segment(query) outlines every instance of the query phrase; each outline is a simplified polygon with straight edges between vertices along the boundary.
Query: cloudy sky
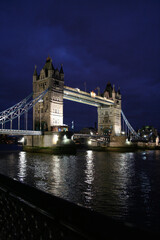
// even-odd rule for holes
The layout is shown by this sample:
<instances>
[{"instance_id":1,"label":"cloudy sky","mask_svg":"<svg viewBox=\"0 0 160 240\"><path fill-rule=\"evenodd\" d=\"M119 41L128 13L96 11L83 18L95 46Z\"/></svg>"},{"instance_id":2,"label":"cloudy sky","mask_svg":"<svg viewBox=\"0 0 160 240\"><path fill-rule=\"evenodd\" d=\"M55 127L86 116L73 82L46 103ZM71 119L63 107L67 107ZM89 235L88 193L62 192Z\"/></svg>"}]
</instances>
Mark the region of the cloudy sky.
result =
<instances>
[{"instance_id":1,"label":"cloudy sky","mask_svg":"<svg viewBox=\"0 0 160 240\"><path fill-rule=\"evenodd\" d=\"M160 110L159 106L160 102L160 0L137 0L131 1L117 0L87 0L58 0L46 1L1 0L0 13L0 74L1 78L0 93L0 111L15 104L29 94L32 90L32 77L35 63L39 72L44 64L48 55L52 58L54 66L59 68L61 63L63 63L65 78L65 85L72 87L77 87L84 90L84 82L86 82L87 92L94 90L98 85L103 93L108 81L115 84L116 88L120 87L122 95L122 107L126 116L133 128L137 129L145 125L152 125L160 130ZM97 112L96 108L72 102L65 100L64 107L64 123L70 124L73 119L79 128L87 126L94 126L94 122L97 121Z\"/></svg>"}]
</instances>

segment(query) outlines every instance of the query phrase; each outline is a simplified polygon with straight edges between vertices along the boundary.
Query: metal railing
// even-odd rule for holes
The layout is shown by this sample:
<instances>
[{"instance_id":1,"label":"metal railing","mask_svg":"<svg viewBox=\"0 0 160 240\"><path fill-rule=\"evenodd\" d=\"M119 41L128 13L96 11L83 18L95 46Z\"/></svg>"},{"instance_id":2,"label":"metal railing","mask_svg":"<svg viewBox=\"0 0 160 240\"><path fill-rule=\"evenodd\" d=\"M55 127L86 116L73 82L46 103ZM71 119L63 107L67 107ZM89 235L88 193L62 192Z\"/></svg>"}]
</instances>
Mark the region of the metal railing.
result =
<instances>
[{"instance_id":1,"label":"metal railing","mask_svg":"<svg viewBox=\"0 0 160 240\"><path fill-rule=\"evenodd\" d=\"M128 226L125 224L117 222L108 217L64 200L39 190L35 188L0 174L0 240L16 239L23 240L28 239L32 240L33 239L58 239L70 240L91 239L119 239L121 236L124 239L139 237L141 233L145 237L154 236L153 234L138 229L133 226Z\"/></svg>"}]
</instances>

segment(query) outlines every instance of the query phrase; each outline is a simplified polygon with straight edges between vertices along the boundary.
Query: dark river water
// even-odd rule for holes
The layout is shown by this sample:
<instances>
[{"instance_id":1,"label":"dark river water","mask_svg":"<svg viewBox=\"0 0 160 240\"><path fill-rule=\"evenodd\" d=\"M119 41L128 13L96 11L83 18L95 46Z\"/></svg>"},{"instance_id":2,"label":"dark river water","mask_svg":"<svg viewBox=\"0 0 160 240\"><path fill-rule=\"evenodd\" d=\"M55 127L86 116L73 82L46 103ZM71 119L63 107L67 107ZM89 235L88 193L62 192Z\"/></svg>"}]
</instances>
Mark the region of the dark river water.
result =
<instances>
[{"instance_id":1,"label":"dark river water","mask_svg":"<svg viewBox=\"0 0 160 240\"><path fill-rule=\"evenodd\" d=\"M8 151L1 147L0 156L0 173L2 173L23 182L27 183L40 189L80 205L90 208L119 220L129 222L135 224L136 226L160 232L160 151L144 151L124 153L110 152L100 152L79 150L76 155L56 155L28 153L21 151Z\"/></svg>"}]
</instances>

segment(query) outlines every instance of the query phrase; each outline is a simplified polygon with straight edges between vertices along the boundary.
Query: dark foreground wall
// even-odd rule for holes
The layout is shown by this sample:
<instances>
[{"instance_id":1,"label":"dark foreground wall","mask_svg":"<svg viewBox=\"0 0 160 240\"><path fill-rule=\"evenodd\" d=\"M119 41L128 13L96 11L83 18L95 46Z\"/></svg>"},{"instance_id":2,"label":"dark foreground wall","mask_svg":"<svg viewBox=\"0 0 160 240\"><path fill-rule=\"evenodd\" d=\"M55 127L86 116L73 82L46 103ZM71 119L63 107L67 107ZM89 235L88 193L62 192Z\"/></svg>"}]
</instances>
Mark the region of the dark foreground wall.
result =
<instances>
[{"instance_id":1,"label":"dark foreground wall","mask_svg":"<svg viewBox=\"0 0 160 240\"><path fill-rule=\"evenodd\" d=\"M64 239L68 240L77 239L118 239L122 237L124 239L129 239L133 237L139 237L141 233L145 237L148 237L150 234L153 238L154 234L153 234L139 230L134 227L133 226L116 222L105 216L79 206L41 191L25 184L21 183L16 180L9 178L0 174L0 240L7 239L37 239Z\"/></svg>"}]
</instances>

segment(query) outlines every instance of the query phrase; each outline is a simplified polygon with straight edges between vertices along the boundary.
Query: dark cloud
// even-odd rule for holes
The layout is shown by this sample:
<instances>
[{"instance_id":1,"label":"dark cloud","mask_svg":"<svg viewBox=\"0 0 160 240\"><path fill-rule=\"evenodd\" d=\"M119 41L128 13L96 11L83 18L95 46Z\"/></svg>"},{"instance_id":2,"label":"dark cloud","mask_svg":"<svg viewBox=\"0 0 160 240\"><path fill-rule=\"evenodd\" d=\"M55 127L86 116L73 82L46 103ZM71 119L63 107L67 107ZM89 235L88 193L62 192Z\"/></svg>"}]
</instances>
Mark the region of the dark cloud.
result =
<instances>
[{"instance_id":1,"label":"dark cloud","mask_svg":"<svg viewBox=\"0 0 160 240\"><path fill-rule=\"evenodd\" d=\"M128 120L132 123L133 127L137 128L148 122L160 129L158 120L160 115L156 104L160 101L158 91L160 84L160 70L159 66L160 54L160 2L155 0L133 1L118 0L108 1L85 1L81 0L55 1L7 1L1 1L0 18L0 29L1 33L0 46L0 71L1 79L0 102L0 111L5 107L20 100L32 91L32 76L36 63L39 72L43 66L46 58L49 54L53 59L53 63L57 68L63 63L65 74L65 84L72 87L78 87L84 90L84 82L86 82L88 91L92 90L99 86L102 93L108 81L115 84L116 88L120 85L122 94L122 105ZM76 121L80 120L89 127L90 119L85 112L86 106L78 105L83 113L83 118L75 114ZM65 113L71 113L67 115L66 120L71 122L73 112L77 111L71 103L71 108L67 102ZM88 109L94 117L95 111L89 107Z\"/></svg>"}]
</instances>

